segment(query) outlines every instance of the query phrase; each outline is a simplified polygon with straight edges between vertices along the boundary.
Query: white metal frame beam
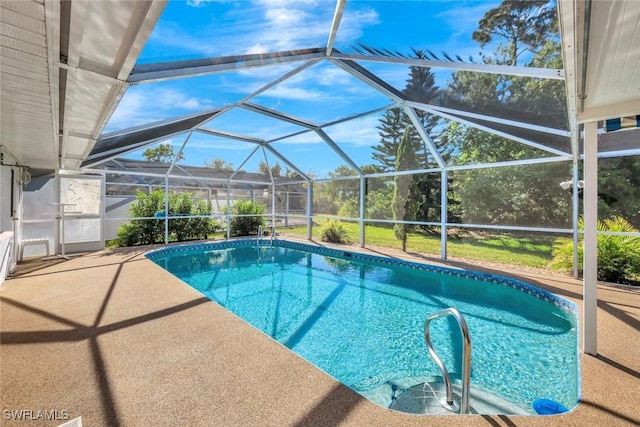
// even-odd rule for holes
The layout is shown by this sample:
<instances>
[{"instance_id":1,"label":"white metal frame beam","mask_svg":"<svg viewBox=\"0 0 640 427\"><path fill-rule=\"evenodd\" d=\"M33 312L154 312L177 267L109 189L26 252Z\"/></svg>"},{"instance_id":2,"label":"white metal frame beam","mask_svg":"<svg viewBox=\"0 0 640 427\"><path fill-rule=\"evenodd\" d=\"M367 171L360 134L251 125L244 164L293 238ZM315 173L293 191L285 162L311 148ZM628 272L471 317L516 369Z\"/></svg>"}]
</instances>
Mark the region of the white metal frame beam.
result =
<instances>
[{"instance_id":1,"label":"white metal frame beam","mask_svg":"<svg viewBox=\"0 0 640 427\"><path fill-rule=\"evenodd\" d=\"M275 65L324 57L326 52L324 48L303 49L259 54L251 54L212 58L190 60L139 65L131 72L127 80L128 83L142 83L209 74Z\"/></svg>"},{"instance_id":2,"label":"white metal frame beam","mask_svg":"<svg viewBox=\"0 0 640 427\"><path fill-rule=\"evenodd\" d=\"M435 109L428 105L409 101L408 100L407 104L422 110L449 120L453 121L499 136L521 143L530 147L538 149L552 154L569 157L571 154L567 152L553 148L544 145L524 138L518 137L502 131L467 120L461 118Z\"/></svg>"},{"instance_id":3,"label":"white metal frame beam","mask_svg":"<svg viewBox=\"0 0 640 427\"><path fill-rule=\"evenodd\" d=\"M430 136L427 132L422 123L415 110L411 107L404 104L404 110L406 114L407 114L424 143L428 149L429 152L434 158L439 167L443 168L445 167L445 163L442 157L438 151Z\"/></svg>"},{"instance_id":4,"label":"white metal frame beam","mask_svg":"<svg viewBox=\"0 0 640 427\"><path fill-rule=\"evenodd\" d=\"M329 57L332 53L334 44L346 4L346 0L338 0L337 2L335 11L330 31L325 55Z\"/></svg>"},{"instance_id":5,"label":"white metal frame beam","mask_svg":"<svg viewBox=\"0 0 640 427\"><path fill-rule=\"evenodd\" d=\"M365 175L361 169L327 134L320 128L316 128L315 132L323 141L347 163L351 168L355 170L359 176Z\"/></svg>"},{"instance_id":6,"label":"white metal frame beam","mask_svg":"<svg viewBox=\"0 0 640 427\"><path fill-rule=\"evenodd\" d=\"M407 58L401 58L389 56L380 56L357 54L352 54L340 53L334 49L330 57L340 60L352 60L385 63L389 63L412 66L433 68L448 69L455 71L466 71L517 76L523 77L540 78L560 80L564 80L564 70L560 69L556 69L529 67L523 67L503 65L497 65L468 62L459 62L437 61L425 59Z\"/></svg>"},{"instance_id":7,"label":"white metal frame beam","mask_svg":"<svg viewBox=\"0 0 640 427\"><path fill-rule=\"evenodd\" d=\"M239 107L240 108L282 121L304 128L308 129L312 129L318 127L315 123L287 114L252 103L246 102L247 103L240 104Z\"/></svg>"}]
</instances>

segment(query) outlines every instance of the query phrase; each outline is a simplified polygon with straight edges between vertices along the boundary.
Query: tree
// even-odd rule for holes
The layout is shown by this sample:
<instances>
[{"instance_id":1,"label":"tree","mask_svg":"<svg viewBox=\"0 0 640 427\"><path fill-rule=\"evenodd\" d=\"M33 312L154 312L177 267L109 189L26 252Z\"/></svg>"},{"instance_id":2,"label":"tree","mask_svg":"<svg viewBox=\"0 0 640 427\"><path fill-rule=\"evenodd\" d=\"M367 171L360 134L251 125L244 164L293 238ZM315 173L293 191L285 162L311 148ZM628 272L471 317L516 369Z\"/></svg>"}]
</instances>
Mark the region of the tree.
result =
<instances>
[{"instance_id":1,"label":"tree","mask_svg":"<svg viewBox=\"0 0 640 427\"><path fill-rule=\"evenodd\" d=\"M499 7L487 11L479 23L479 28L471 35L483 48L497 38L499 43L495 50L504 54L497 64L516 65L519 58L525 51L534 52L543 44L556 25L556 13L547 0L529 0L525 1L503 0Z\"/></svg>"},{"instance_id":2,"label":"tree","mask_svg":"<svg viewBox=\"0 0 640 427\"><path fill-rule=\"evenodd\" d=\"M234 171L233 164L227 162L220 158L215 158L212 160L204 162L203 166L213 169L217 171L221 171L231 173Z\"/></svg>"},{"instance_id":3,"label":"tree","mask_svg":"<svg viewBox=\"0 0 640 427\"><path fill-rule=\"evenodd\" d=\"M414 129L414 125L401 108L395 107L386 111L377 127L381 139L379 144L373 147L372 159L380 164L384 172L394 171L399 143L407 126ZM410 66L409 71L409 77L403 92L409 100L426 104L438 96L439 90L435 83L435 76L429 67ZM427 133L431 134L438 121L438 118L421 111L416 112ZM427 150L425 144L420 144L416 153L422 166L427 168ZM413 49L413 56L417 59L428 59L422 50Z\"/></svg>"},{"instance_id":4,"label":"tree","mask_svg":"<svg viewBox=\"0 0 640 427\"><path fill-rule=\"evenodd\" d=\"M373 160L379 163L383 171L399 171L408 169L397 169L397 156L399 144L406 129L410 129L411 137L414 141L413 146L415 150L413 154L417 160L414 169L423 169L436 166L435 161L431 156L427 143L432 143L444 161L447 162L453 151L453 147L448 147L445 140L434 136L429 142L423 140L418 133L414 124L401 108L394 108L386 111L378 126L380 143L374 147ZM420 191L421 196L416 219L432 222L440 220L441 194L442 190L440 174L421 174L413 178ZM409 75L403 93L410 101L428 104L440 96L440 90L436 85L434 75L428 67L411 66L409 70ZM437 116L415 109L421 125L429 136L434 134L440 120ZM448 209L448 215L450 219L457 219L457 203L455 198L449 198ZM413 49L413 56L418 59L428 59L424 51ZM383 206L377 206L376 211L381 214L386 211Z\"/></svg>"},{"instance_id":5,"label":"tree","mask_svg":"<svg viewBox=\"0 0 640 427\"><path fill-rule=\"evenodd\" d=\"M407 118L400 107L395 107L385 111L383 117L380 121L380 124L376 127L379 131L380 139L380 143L372 147L374 151L372 155L372 159L379 163L383 172L389 172L394 170L395 166L395 157L397 153L397 148L401 140L404 129L406 125Z\"/></svg>"},{"instance_id":6,"label":"tree","mask_svg":"<svg viewBox=\"0 0 640 427\"><path fill-rule=\"evenodd\" d=\"M413 175L397 175L395 178L395 186L393 210L394 220L398 221L409 220L414 220L420 205L420 195L418 190L418 186L414 179ZM414 154L417 148L416 139L412 137L409 127L407 127L399 144L396 159L396 170L412 170L417 168L417 160ZM394 229L394 234L396 238L402 242L402 250L406 252L406 244L409 231L414 227L409 224L395 224Z\"/></svg>"},{"instance_id":7,"label":"tree","mask_svg":"<svg viewBox=\"0 0 640 427\"><path fill-rule=\"evenodd\" d=\"M277 161L270 169L268 165L265 161L261 161L259 164L258 169L258 173L260 173L268 177L272 176L273 177L280 177L282 172L282 167Z\"/></svg>"},{"instance_id":8,"label":"tree","mask_svg":"<svg viewBox=\"0 0 640 427\"><path fill-rule=\"evenodd\" d=\"M541 166L505 167L455 173L454 188L460 198L460 206L465 222L513 225L544 226L567 226L570 198L558 189L558 182L570 172L570 164L560 162ZM484 73L456 72L441 97L443 104L451 108L482 113L525 123L567 129L565 90L561 81ZM557 19L548 1L503 1L500 6L487 12L479 22L479 27L472 37L484 47L490 44L493 48L491 55L483 55L483 62L490 64L526 65L538 67L562 68L562 62ZM506 138L451 121L440 139L455 149L455 164L486 163L542 157L547 157L549 153ZM510 127L505 129L508 133L560 149L570 150L568 138L560 138L521 128Z\"/></svg>"},{"instance_id":9,"label":"tree","mask_svg":"<svg viewBox=\"0 0 640 427\"><path fill-rule=\"evenodd\" d=\"M171 144L168 143L164 144L160 144L154 148L149 148L144 151L141 155L149 161L158 162L162 162L167 163L173 161L176 155ZM180 154L175 160L176 162L185 158L181 152Z\"/></svg>"},{"instance_id":10,"label":"tree","mask_svg":"<svg viewBox=\"0 0 640 427\"><path fill-rule=\"evenodd\" d=\"M626 156L628 157L607 158L599 160L598 171L598 185L599 201L598 210L600 218L619 216L623 217L631 223L635 228L640 229L640 156Z\"/></svg>"}]
</instances>

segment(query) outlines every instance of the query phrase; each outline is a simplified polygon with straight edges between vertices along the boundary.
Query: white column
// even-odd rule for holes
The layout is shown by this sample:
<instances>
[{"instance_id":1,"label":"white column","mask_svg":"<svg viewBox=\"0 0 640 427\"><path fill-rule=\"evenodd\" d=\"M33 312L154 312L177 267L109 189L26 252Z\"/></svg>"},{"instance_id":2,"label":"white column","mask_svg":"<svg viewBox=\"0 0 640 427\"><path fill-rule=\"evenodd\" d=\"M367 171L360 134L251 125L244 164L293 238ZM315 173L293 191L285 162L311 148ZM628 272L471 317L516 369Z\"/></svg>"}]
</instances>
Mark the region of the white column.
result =
<instances>
[{"instance_id":1,"label":"white column","mask_svg":"<svg viewBox=\"0 0 640 427\"><path fill-rule=\"evenodd\" d=\"M579 233L578 225L579 219L579 190L578 186L579 178L579 174L578 161L574 158L573 163L572 173L573 178L572 207L572 218L574 250L573 251L573 279L579 279L579 259L578 255Z\"/></svg>"},{"instance_id":2,"label":"white column","mask_svg":"<svg viewBox=\"0 0 640 427\"><path fill-rule=\"evenodd\" d=\"M313 222L312 218L313 212L313 181L308 181L307 196L307 204L306 208L307 218L307 239L310 240L312 239L312 228Z\"/></svg>"},{"instance_id":3,"label":"white column","mask_svg":"<svg viewBox=\"0 0 640 427\"><path fill-rule=\"evenodd\" d=\"M360 247L365 248L365 224L364 220L365 216L365 209L367 186L367 178L363 177L360 177L360 187L359 210L359 237Z\"/></svg>"},{"instance_id":4,"label":"white column","mask_svg":"<svg viewBox=\"0 0 640 427\"><path fill-rule=\"evenodd\" d=\"M275 183L272 182L271 187L272 187L271 202L272 207L270 208L272 209L271 216L271 224L272 230L270 230L270 233L275 231L276 219L276 190Z\"/></svg>"},{"instance_id":5,"label":"white column","mask_svg":"<svg viewBox=\"0 0 640 427\"><path fill-rule=\"evenodd\" d=\"M230 204L230 183L231 182L227 181L226 190L226 206L227 208L226 213L227 227L226 234L228 240L231 237L230 224L231 219ZM252 198L253 196L253 191L252 193Z\"/></svg>"},{"instance_id":6,"label":"white column","mask_svg":"<svg viewBox=\"0 0 640 427\"><path fill-rule=\"evenodd\" d=\"M165 212L164 219L165 217L164 226L164 240L165 244L169 244L169 187L168 176L165 176L165 209L164 214Z\"/></svg>"},{"instance_id":7,"label":"white column","mask_svg":"<svg viewBox=\"0 0 640 427\"><path fill-rule=\"evenodd\" d=\"M284 226L287 227L288 227L289 223L288 224L289 216L289 212L290 194L288 188L285 194L286 198L285 205L285 221Z\"/></svg>"},{"instance_id":8,"label":"white column","mask_svg":"<svg viewBox=\"0 0 640 427\"><path fill-rule=\"evenodd\" d=\"M448 212L448 176L446 168L442 168L441 171L441 259L446 260L447 258L447 232Z\"/></svg>"},{"instance_id":9,"label":"white column","mask_svg":"<svg viewBox=\"0 0 640 427\"><path fill-rule=\"evenodd\" d=\"M597 227L598 212L597 207L598 203L597 156L597 144L598 140L597 129L597 122L588 122L584 127L584 237L583 296L583 323L582 352L597 356L597 243Z\"/></svg>"}]
</instances>

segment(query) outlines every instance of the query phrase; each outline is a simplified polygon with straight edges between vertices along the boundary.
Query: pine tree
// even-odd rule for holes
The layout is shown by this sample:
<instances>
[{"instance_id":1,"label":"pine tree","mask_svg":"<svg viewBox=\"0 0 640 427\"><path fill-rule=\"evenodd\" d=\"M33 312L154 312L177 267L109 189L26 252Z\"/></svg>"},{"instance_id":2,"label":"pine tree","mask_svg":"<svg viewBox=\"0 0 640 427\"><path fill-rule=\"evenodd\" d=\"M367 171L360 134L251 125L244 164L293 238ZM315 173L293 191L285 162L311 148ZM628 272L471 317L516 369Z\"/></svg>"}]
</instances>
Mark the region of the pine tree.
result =
<instances>
[{"instance_id":1,"label":"pine tree","mask_svg":"<svg viewBox=\"0 0 640 427\"><path fill-rule=\"evenodd\" d=\"M396 107L386 111L378 126L380 138L380 143L373 147L374 152L372 156L373 160L379 163L385 172L395 171L395 162L400 141L407 126L411 129L412 135L419 138L411 121L401 108ZM411 66L409 70L409 77L403 92L409 100L426 104L439 95L439 90L435 83L435 77L430 68L426 67ZM438 118L418 110L418 115L427 132L431 132L437 123ZM419 168L427 168L426 148L423 142L418 147L416 154L420 160ZM413 56L417 59L427 59L423 51L414 49Z\"/></svg>"},{"instance_id":2,"label":"pine tree","mask_svg":"<svg viewBox=\"0 0 640 427\"><path fill-rule=\"evenodd\" d=\"M420 194L418 182L413 175L399 175L395 177L395 187L393 203L393 212L394 220L398 221L407 220L415 220L421 205ZM410 128L407 126L399 144L396 159L396 170L411 170L416 169L419 165L416 156L413 154L418 150L419 144L416 138L411 135ZM394 234L396 238L402 242L402 250L406 252L406 246L408 234L414 227L409 224L395 224L394 229Z\"/></svg>"},{"instance_id":3,"label":"pine tree","mask_svg":"<svg viewBox=\"0 0 640 427\"><path fill-rule=\"evenodd\" d=\"M380 143L373 147L374 152L372 155L373 160L381 165L383 172L389 172L395 170L395 160L398 146L408 119L400 107L395 107L386 111L378 126L380 138Z\"/></svg>"}]
</instances>

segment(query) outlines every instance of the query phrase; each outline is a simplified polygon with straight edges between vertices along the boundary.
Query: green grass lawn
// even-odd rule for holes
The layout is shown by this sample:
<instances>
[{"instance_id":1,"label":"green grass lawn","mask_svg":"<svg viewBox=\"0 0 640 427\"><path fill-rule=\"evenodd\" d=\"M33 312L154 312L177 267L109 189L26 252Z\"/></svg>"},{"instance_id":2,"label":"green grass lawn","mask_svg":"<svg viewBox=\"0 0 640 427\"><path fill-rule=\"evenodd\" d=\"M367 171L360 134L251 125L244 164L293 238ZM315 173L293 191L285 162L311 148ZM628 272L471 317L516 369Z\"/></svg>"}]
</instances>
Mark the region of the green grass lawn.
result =
<instances>
[{"instance_id":1,"label":"green grass lawn","mask_svg":"<svg viewBox=\"0 0 640 427\"><path fill-rule=\"evenodd\" d=\"M461 237L449 237L447 247L449 256L461 258L490 261L507 264L543 268L552 260L551 251L553 242L557 236L537 234L523 236L498 233L483 232L466 234ZM429 235L419 232L414 232L409 235L407 243L407 251L421 253L427 255L440 256L440 240L439 235ZM368 225L365 230L366 245L401 249L401 242L395 238L392 228L381 227ZM280 231L306 237L306 226L279 229ZM343 223L349 228L352 239L357 242L359 234L358 224L352 223ZM313 226L313 238L320 241L320 226Z\"/></svg>"}]
</instances>

